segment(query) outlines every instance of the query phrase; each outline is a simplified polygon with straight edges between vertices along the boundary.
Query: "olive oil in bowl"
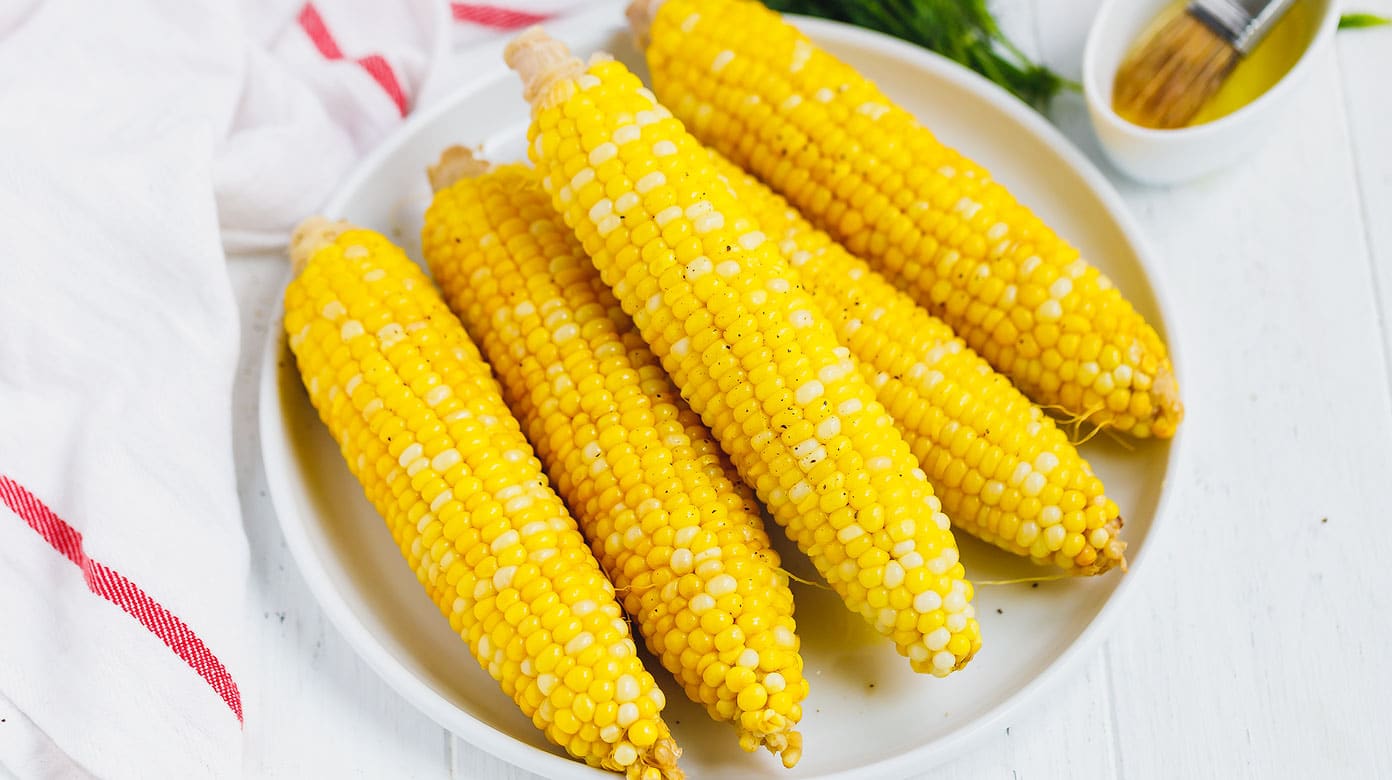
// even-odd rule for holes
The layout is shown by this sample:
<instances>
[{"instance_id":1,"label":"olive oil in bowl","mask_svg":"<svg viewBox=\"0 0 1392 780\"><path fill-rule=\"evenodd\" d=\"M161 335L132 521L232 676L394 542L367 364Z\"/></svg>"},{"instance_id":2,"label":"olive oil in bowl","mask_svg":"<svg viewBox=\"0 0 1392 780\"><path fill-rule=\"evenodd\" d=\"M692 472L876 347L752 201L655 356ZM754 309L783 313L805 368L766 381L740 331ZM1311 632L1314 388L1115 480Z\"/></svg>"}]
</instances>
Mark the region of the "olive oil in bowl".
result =
<instances>
[{"instance_id":1,"label":"olive oil in bowl","mask_svg":"<svg viewBox=\"0 0 1392 780\"><path fill-rule=\"evenodd\" d=\"M1200 110L1190 122L1190 126L1201 125L1224 117L1255 101L1280 81L1300 59L1312 41L1317 28L1317 19L1312 4L1304 0L1297 0L1274 26L1269 34L1246 56L1242 59L1218 91Z\"/></svg>"}]
</instances>

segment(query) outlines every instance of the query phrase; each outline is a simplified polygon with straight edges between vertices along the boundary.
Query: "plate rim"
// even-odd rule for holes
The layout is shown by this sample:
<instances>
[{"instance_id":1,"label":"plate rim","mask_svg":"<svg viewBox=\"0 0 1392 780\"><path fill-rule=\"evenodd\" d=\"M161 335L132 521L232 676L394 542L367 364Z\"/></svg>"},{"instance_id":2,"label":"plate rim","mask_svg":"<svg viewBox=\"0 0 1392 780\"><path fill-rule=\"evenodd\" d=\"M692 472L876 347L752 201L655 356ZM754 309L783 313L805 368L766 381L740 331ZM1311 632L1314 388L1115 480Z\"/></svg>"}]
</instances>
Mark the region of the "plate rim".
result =
<instances>
[{"instance_id":1,"label":"plate rim","mask_svg":"<svg viewBox=\"0 0 1392 780\"><path fill-rule=\"evenodd\" d=\"M260 447L272 506L287 546L316 602L349 645L395 692L450 733L519 768L553 778L600 778L614 775L532 745L488 725L448 701L395 657L367 628L332 582L319 552L312 545L289 478L291 453L276 443L289 436L280 412L279 361L290 356L283 334L283 294L277 294L270 316L261 362L258 398ZM789 18L813 38L833 38L879 50L907 66L963 88L1020 123L1076 172L1102 203L1133 250L1147 280L1176 375L1185 375L1172 304L1152 246L1117 190L1092 161L1044 117L989 80L940 55L891 36L833 21L789 14ZM1183 425L1169 443L1165 474L1145 545L1130 559L1128 571L1086 627L1035 677L987 711L933 741L869 764L814 776L819 780L842 780L900 774L941 765L984 738L1007 717L1030 705L1061 679L1070 676L1110 631L1159 541L1173 493L1168 484L1182 461L1186 438ZM497 78L496 68L482 71L406 121L356 164L321 210L327 214L340 213L353 192L422 128L453 110L479 87ZM621 2L607 2L585 12L547 24L563 40L570 31L592 32L596 26L616 29L614 10ZM505 42L492 42L470 54L480 63L491 53L499 63ZM288 268L278 289L283 291L291 279Z\"/></svg>"}]
</instances>

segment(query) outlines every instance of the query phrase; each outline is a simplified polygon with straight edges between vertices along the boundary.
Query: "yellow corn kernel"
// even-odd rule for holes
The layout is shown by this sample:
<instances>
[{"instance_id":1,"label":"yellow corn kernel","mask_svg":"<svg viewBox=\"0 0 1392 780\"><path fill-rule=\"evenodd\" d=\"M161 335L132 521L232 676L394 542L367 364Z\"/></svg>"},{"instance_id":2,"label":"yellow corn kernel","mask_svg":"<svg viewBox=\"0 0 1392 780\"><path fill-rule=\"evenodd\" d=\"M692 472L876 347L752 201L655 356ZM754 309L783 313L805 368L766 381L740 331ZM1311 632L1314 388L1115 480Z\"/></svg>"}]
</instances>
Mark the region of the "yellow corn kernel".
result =
<instances>
[{"instance_id":1,"label":"yellow corn kernel","mask_svg":"<svg viewBox=\"0 0 1392 780\"><path fill-rule=\"evenodd\" d=\"M712 435L684 402L544 192L535 171L521 164L465 173L452 184L439 175L431 178L438 190L421 234L424 254L449 303L488 358L557 490L573 512L652 652L672 672L690 697L718 719L732 721L746 750L763 746L794 761L801 736L794 730L807 689L793 621L793 596L762 524L754 497L719 451ZM770 677L789 693L775 706L747 690L771 684ZM464 168L457 158L471 154L458 148L448 151L435 171ZM729 648L716 649L714 639L738 624L741 634ZM733 654L736 663L711 674L724 651ZM776 637L791 637L791 646L775 650ZM728 716L720 703L737 703Z\"/></svg>"},{"instance_id":2,"label":"yellow corn kernel","mask_svg":"<svg viewBox=\"0 0 1392 780\"><path fill-rule=\"evenodd\" d=\"M754 0L637 0L629 13L643 42L655 91L696 136L769 184L826 231L949 324L964 341L1040 404L1063 406L1065 413L1139 436L1171 437L1184 412L1164 341L1110 282L978 165L946 146L855 70L824 51L773 12ZM1131 403L1135 394L1147 395L1149 403Z\"/></svg>"},{"instance_id":3,"label":"yellow corn kernel","mask_svg":"<svg viewBox=\"0 0 1392 780\"><path fill-rule=\"evenodd\" d=\"M762 230L776 242L803 286L811 293L907 441L936 491L954 527L1016 554L1030 556L1030 547L1024 536L1033 528L1063 527L1066 504L1095 508L1106 533L1085 554L1086 540L1079 532L1049 547L1048 556L1034 558L1040 564L1060 563L1073 574L1097 574L1124 562L1122 544L1112 544L1122 525L1117 506L1103 497L1101 481L1055 423L961 341L948 327L807 221L781 197L716 152L711 152L713 164L729 185L735 198L753 212ZM1012 513L995 500L1010 486L1026 495ZM1009 475L1005 482L994 479L997 468Z\"/></svg>"},{"instance_id":4,"label":"yellow corn kernel","mask_svg":"<svg viewBox=\"0 0 1392 780\"><path fill-rule=\"evenodd\" d=\"M559 497L554 493L477 350L424 273L381 235L315 218L300 226L291 251L297 274L286 291L284 326L310 399L339 445L348 465L387 524L413 570L484 669L550 739L589 764L625 773L632 780L656 774L669 780L682 776L674 764L679 753L661 716L662 694L641 664L615 594ZM582 698L601 683L613 686L615 700L633 716L619 728L605 731Z\"/></svg>"},{"instance_id":5,"label":"yellow corn kernel","mask_svg":"<svg viewBox=\"0 0 1392 780\"><path fill-rule=\"evenodd\" d=\"M711 167L709 155L620 63L602 60L586 68L553 39L534 31L513 42L506 54L534 99L530 149L544 186L623 307L691 405L711 429L742 476L850 608L892 639L916 670L942 676L965 665L979 645L979 629L955 543L940 504L906 444L809 296L793 283L792 271ZM870 548L909 571L924 570L932 587L903 609L873 606L868 592L883 588L888 595L906 586L886 586ZM914 625L953 623L941 632L896 631L902 613ZM718 650L734 641L723 631L714 638ZM946 648L952 636L962 636L958 653Z\"/></svg>"}]
</instances>

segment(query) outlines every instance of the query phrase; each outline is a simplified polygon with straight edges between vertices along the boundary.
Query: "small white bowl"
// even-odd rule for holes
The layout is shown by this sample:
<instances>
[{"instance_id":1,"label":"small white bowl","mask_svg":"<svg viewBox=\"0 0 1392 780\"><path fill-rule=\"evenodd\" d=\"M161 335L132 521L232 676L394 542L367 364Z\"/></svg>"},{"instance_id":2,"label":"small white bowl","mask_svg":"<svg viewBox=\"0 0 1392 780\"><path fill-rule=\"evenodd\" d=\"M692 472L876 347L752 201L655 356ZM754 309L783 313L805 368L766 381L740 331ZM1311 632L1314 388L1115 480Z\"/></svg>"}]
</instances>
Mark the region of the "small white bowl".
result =
<instances>
[{"instance_id":1,"label":"small white bowl","mask_svg":"<svg viewBox=\"0 0 1392 780\"><path fill-rule=\"evenodd\" d=\"M1091 120L1103 148L1114 165L1132 178L1154 184L1169 184L1193 179L1226 167L1257 148L1289 110L1298 86L1304 81L1311 58L1329 44L1337 27L1338 15L1337 0L1297 0L1314 4L1317 28L1305 52L1285 76L1258 99L1227 116L1202 125L1171 130L1158 130L1141 127L1118 116L1111 107L1114 77L1123 58L1150 22L1174 0L1104 0L1089 32L1084 55L1082 81Z\"/></svg>"}]
</instances>

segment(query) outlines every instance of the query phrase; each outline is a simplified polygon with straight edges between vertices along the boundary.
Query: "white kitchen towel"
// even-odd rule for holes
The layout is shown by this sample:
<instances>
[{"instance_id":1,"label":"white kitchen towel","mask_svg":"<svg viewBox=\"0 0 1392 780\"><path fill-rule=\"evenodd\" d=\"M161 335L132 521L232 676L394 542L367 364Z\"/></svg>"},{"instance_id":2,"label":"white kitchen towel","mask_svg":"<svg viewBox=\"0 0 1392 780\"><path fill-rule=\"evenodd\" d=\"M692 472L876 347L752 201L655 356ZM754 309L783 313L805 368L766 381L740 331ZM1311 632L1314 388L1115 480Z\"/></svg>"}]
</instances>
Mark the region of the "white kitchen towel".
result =
<instances>
[{"instance_id":1,"label":"white kitchen towel","mask_svg":"<svg viewBox=\"0 0 1392 780\"><path fill-rule=\"evenodd\" d=\"M258 683L245 677L240 637L248 564L233 472L230 415L239 331L225 264L228 251L280 246L293 222L317 210L349 167L417 108L428 85L471 47L581 4L543 0L490 5L429 0L273 0L92 3L88 0L11 0L0 4L0 408L0 772L23 777L191 777L240 775L242 749L242 692Z\"/></svg>"}]
</instances>

